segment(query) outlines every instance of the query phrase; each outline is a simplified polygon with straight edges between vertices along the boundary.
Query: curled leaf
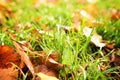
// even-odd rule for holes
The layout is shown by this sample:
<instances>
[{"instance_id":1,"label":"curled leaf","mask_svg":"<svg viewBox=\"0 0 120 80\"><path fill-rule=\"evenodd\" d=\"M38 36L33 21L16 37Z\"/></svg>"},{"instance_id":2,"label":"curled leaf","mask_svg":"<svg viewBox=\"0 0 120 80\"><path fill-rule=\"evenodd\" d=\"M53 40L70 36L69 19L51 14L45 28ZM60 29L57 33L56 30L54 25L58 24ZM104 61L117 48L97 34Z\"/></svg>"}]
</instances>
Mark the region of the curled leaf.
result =
<instances>
[{"instance_id":1,"label":"curled leaf","mask_svg":"<svg viewBox=\"0 0 120 80\"><path fill-rule=\"evenodd\" d=\"M17 43L14 39L13 42L13 43L16 48L16 49L20 56L22 60L26 65L32 74L33 76L34 72L34 69L32 64L29 58L25 52L22 46L24 45L21 45L18 41Z\"/></svg>"}]
</instances>

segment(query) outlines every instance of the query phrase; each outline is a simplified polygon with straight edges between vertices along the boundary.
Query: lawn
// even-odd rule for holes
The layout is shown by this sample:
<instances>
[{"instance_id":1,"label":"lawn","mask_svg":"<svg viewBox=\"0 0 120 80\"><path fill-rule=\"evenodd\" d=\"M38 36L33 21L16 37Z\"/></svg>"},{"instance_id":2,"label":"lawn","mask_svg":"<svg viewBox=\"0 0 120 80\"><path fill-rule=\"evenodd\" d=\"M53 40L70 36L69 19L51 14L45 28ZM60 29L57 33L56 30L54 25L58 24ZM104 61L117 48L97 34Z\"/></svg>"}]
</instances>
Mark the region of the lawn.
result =
<instances>
[{"instance_id":1,"label":"lawn","mask_svg":"<svg viewBox=\"0 0 120 80\"><path fill-rule=\"evenodd\" d=\"M119 80L120 76L120 18L120 0L1 0L0 3L0 80Z\"/></svg>"}]
</instances>

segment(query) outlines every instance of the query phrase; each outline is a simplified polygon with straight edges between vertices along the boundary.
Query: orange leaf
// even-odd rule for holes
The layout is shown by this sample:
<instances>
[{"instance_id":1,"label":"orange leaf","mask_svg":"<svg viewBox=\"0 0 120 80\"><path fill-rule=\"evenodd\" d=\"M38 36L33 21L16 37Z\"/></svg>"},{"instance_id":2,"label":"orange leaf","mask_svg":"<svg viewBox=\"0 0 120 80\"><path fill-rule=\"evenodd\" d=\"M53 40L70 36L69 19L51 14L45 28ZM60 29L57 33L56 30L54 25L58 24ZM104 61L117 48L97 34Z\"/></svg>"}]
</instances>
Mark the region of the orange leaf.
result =
<instances>
[{"instance_id":1,"label":"orange leaf","mask_svg":"<svg viewBox=\"0 0 120 80\"><path fill-rule=\"evenodd\" d=\"M0 46L0 68L7 68L12 66L13 65L9 63L11 62L15 64L18 65L20 64L20 58L19 60L18 56L14 50L14 49L9 46L5 45L1 45L3 46Z\"/></svg>"},{"instance_id":2,"label":"orange leaf","mask_svg":"<svg viewBox=\"0 0 120 80\"><path fill-rule=\"evenodd\" d=\"M120 19L120 10L112 10L112 17L111 18L116 21Z\"/></svg>"},{"instance_id":3,"label":"orange leaf","mask_svg":"<svg viewBox=\"0 0 120 80\"><path fill-rule=\"evenodd\" d=\"M107 48L112 50L113 48L114 50L114 45L112 44L107 44L106 46Z\"/></svg>"},{"instance_id":4,"label":"orange leaf","mask_svg":"<svg viewBox=\"0 0 120 80\"><path fill-rule=\"evenodd\" d=\"M9 68L7 69L0 69L0 80L17 80L18 76L18 70L13 68Z\"/></svg>"}]
</instances>

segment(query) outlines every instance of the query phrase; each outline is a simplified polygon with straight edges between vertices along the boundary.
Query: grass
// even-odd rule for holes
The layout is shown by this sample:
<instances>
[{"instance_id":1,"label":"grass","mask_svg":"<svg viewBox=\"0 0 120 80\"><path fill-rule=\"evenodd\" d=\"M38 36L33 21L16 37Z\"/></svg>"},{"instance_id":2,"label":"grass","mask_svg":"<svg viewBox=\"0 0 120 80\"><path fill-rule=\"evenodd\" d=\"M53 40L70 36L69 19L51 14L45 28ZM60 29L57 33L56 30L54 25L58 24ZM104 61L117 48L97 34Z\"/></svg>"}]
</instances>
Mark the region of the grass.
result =
<instances>
[{"instance_id":1,"label":"grass","mask_svg":"<svg viewBox=\"0 0 120 80\"><path fill-rule=\"evenodd\" d=\"M66 66L59 70L59 78L62 80L100 80L111 80L116 78L115 76L107 77L106 75L111 73L115 73L117 68L115 67L111 67L109 62L106 58L110 56L112 52L107 53L107 55L101 56L102 49L96 47L90 44L89 45L91 37L86 38L80 31L77 33L73 31L74 32L67 32L69 33L65 34L62 28L59 29L55 26L59 25L60 27L63 25L70 26L74 25L73 19L72 18L72 14L74 10L78 10L89 7L89 4L80 4L75 0L70 1L66 0L61 0L56 4L49 3L47 4L43 4L38 8L34 8L32 0L16 0L12 2L7 4L6 5L10 7L14 13L15 13L13 17L7 16L7 18L3 16L3 22L0 31L0 44L4 44L8 45L13 46L12 42L8 34L16 34L18 42L19 41L26 40L30 42L34 50L41 50L46 51L48 54L52 54L50 53L56 51L60 57L58 61ZM110 43L115 43L116 47L118 47L120 43L119 35L120 27L119 29L120 21L119 19L117 22L110 22L110 20L107 20L106 17L108 15L100 15L102 14L98 15L98 17L102 17L104 22L107 26L105 28L104 25L99 25L96 30L102 36L104 40L108 40L112 42ZM115 8L120 9L118 5L120 2L119 0L99 0L97 4L98 10ZM51 29L49 30L52 34L52 36L45 34L39 36L41 37L37 38L36 37L38 33L32 33L33 30L36 29L39 31L42 30L46 30L47 28ZM16 30L14 26L15 26L17 21L20 25L21 23L21 28L20 30ZM33 26L28 29L26 29L27 22L28 23L29 23ZM7 27L8 29L7 31L3 32L3 27ZM100 67L106 68L105 70L101 71ZM71 8L68 7L72 4L73 4ZM82 23L82 27L86 24ZM98 58L95 58L97 54ZM1 13L2 15L5 13Z\"/></svg>"}]
</instances>

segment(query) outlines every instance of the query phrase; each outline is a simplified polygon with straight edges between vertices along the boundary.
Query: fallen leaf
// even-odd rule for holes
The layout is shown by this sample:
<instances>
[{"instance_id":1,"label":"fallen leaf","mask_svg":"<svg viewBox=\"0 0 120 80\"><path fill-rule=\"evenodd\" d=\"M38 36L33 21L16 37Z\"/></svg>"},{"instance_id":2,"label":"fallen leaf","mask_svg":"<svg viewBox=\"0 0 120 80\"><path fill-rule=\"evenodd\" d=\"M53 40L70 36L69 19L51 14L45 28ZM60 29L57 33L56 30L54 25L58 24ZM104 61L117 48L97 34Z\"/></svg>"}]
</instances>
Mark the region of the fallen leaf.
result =
<instances>
[{"instance_id":1,"label":"fallen leaf","mask_svg":"<svg viewBox=\"0 0 120 80\"><path fill-rule=\"evenodd\" d=\"M66 33L71 31L78 32L80 30L80 26L76 24L77 25L71 26L73 27L67 26L62 26L62 27Z\"/></svg>"},{"instance_id":2,"label":"fallen leaf","mask_svg":"<svg viewBox=\"0 0 120 80\"><path fill-rule=\"evenodd\" d=\"M98 35L97 33L93 33L92 38L91 36L91 41L95 46L100 47L105 47L106 45L106 43L103 43L102 36ZM91 34L93 29L88 27L84 27L83 30L83 34L87 37L89 37Z\"/></svg>"},{"instance_id":3,"label":"fallen leaf","mask_svg":"<svg viewBox=\"0 0 120 80\"><path fill-rule=\"evenodd\" d=\"M32 52L33 50L32 45L27 41L22 41L18 42L23 46L20 47L22 47L24 51L28 52Z\"/></svg>"},{"instance_id":4,"label":"fallen leaf","mask_svg":"<svg viewBox=\"0 0 120 80\"><path fill-rule=\"evenodd\" d=\"M18 70L13 68L12 66L11 68L5 69L0 69L0 80L17 80L18 76Z\"/></svg>"},{"instance_id":5,"label":"fallen leaf","mask_svg":"<svg viewBox=\"0 0 120 80\"><path fill-rule=\"evenodd\" d=\"M33 29L31 33L36 35L36 39L40 39L41 35L42 34L45 32L43 30L43 33L40 33L37 29Z\"/></svg>"},{"instance_id":6,"label":"fallen leaf","mask_svg":"<svg viewBox=\"0 0 120 80\"><path fill-rule=\"evenodd\" d=\"M120 66L120 56L114 53L110 56L112 57L111 62L113 62L115 66Z\"/></svg>"},{"instance_id":7,"label":"fallen leaf","mask_svg":"<svg viewBox=\"0 0 120 80\"><path fill-rule=\"evenodd\" d=\"M11 62L17 65L20 65L20 60L17 53L16 53L12 47L5 45L1 45L0 48L0 68L7 68L12 66Z\"/></svg>"},{"instance_id":8,"label":"fallen leaf","mask_svg":"<svg viewBox=\"0 0 120 80\"><path fill-rule=\"evenodd\" d=\"M109 49L114 49L114 44L108 44L105 46Z\"/></svg>"},{"instance_id":9,"label":"fallen leaf","mask_svg":"<svg viewBox=\"0 0 120 80\"><path fill-rule=\"evenodd\" d=\"M5 1L1 0L0 1L0 12L5 5L6 5Z\"/></svg>"},{"instance_id":10,"label":"fallen leaf","mask_svg":"<svg viewBox=\"0 0 120 80\"><path fill-rule=\"evenodd\" d=\"M17 31L21 31L22 27L22 23L21 25L17 20L14 26L14 29Z\"/></svg>"},{"instance_id":11,"label":"fallen leaf","mask_svg":"<svg viewBox=\"0 0 120 80\"><path fill-rule=\"evenodd\" d=\"M58 80L57 77L58 76L57 72L49 68L45 65L39 65L35 67L35 72L37 73L37 77L36 80Z\"/></svg>"},{"instance_id":12,"label":"fallen leaf","mask_svg":"<svg viewBox=\"0 0 120 80\"><path fill-rule=\"evenodd\" d=\"M99 0L86 0L87 2L93 4L97 2Z\"/></svg>"},{"instance_id":13,"label":"fallen leaf","mask_svg":"<svg viewBox=\"0 0 120 80\"><path fill-rule=\"evenodd\" d=\"M33 4L35 8L37 8L41 6L42 4L46 3L46 0L33 0Z\"/></svg>"},{"instance_id":14,"label":"fallen leaf","mask_svg":"<svg viewBox=\"0 0 120 80\"><path fill-rule=\"evenodd\" d=\"M72 16L74 24L80 24L81 23L80 18L79 11L78 10L74 10L72 13Z\"/></svg>"},{"instance_id":15,"label":"fallen leaf","mask_svg":"<svg viewBox=\"0 0 120 80\"><path fill-rule=\"evenodd\" d=\"M22 60L26 65L32 74L33 76L34 74L34 69L32 64L28 56L25 52L23 48L23 45L22 45L18 42L14 40L13 39L13 43L16 49Z\"/></svg>"},{"instance_id":16,"label":"fallen leaf","mask_svg":"<svg viewBox=\"0 0 120 80\"><path fill-rule=\"evenodd\" d=\"M27 21L25 28L25 30L32 28L32 24L28 22Z\"/></svg>"},{"instance_id":17,"label":"fallen leaf","mask_svg":"<svg viewBox=\"0 0 120 80\"><path fill-rule=\"evenodd\" d=\"M120 18L120 10L117 10L113 9L111 13L112 13L112 18L111 16L112 20L119 20Z\"/></svg>"},{"instance_id":18,"label":"fallen leaf","mask_svg":"<svg viewBox=\"0 0 120 80\"><path fill-rule=\"evenodd\" d=\"M8 7L7 7L5 15L7 17L11 17L11 19L14 15L14 11L13 13L12 8Z\"/></svg>"},{"instance_id":19,"label":"fallen leaf","mask_svg":"<svg viewBox=\"0 0 120 80\"><path fill-rule=\"evenodd\" d=\"M37 78L37 80L60 80L55 77L49 76L42 73L37 73L37 75L41 78Z\"/></svg>"},{"instance_id":20,"label":"fallen leaf","mask_svg":"<svg viewBox=\"0 0 120 80\"><path fill-rule=\"evenodd\" d=\"M44 52L40 52L39 54L43 55L38 58L41 60L43 64L50 68L54 69L58 69L62 67L63 65L59 63L58 62L58 57L57 53L53 53L49 55L45 55L47 54Z\"/></svg>"},{"instance_id":21,"label":"fallen leaf","mask_svg":"<svg viewBox=\"0 0 120 80\"><path fill-rule=\"evenodd\" d=\"M39 65L35 67L35 72L38 73L40 72L49 76L57 77L59 75L56 74L57 72L50 68L45 65Z\"/></svg>"},{"instance_id":22,"label":"fallen leaf","mask_svg":"<svg viewBox=\"0 0 120 80\"><path fill-rule=\"evenodd\" d=\"M46 60L46 65L50 67L55 68L56 69L57 68L58 69L62 67L63 67L63 65L59 63L52 58L49 58L47 62ZM54 66L55 67L53 67L53 66Z\"/></svg>"}]
</instances>

